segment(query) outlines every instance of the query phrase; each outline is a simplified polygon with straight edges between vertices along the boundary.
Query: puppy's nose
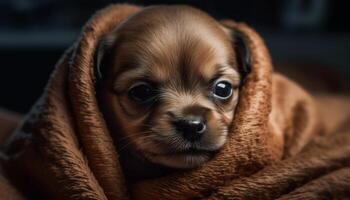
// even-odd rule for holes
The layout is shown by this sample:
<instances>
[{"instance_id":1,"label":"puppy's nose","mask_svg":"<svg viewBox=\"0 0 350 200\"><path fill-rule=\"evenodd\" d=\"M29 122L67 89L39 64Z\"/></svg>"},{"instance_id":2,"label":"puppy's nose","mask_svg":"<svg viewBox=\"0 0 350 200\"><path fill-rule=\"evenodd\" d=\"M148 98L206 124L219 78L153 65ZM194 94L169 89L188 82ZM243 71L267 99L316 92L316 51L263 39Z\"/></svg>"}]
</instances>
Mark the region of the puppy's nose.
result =
<instances>
[{"instance_id":1,"label":"puppy's nose","mask_svg":"<svg viewBox=\"0 0 350 200\"><path fill-rule=\"evenodd\" d=\"M182 134L183 137L189 141L193 142L199 139L203 135L207 128L205 123L201 118L197 117L193 118L191 118L181 119L174 122L175 126L178 132L178 133Z\"/></svg>"}]
</instances>

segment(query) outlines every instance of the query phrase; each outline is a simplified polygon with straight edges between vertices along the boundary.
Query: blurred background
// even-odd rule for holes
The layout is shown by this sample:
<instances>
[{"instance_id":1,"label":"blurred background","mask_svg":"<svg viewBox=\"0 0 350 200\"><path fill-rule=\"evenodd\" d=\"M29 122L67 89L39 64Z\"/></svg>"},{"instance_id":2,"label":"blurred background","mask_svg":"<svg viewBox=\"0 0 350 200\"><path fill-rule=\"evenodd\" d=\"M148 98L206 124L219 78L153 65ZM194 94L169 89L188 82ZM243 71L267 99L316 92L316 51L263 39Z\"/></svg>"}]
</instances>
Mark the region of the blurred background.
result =
<instances>
[{"instance_id":1,"label":"blurred background","mask_svg":"<svg viewBox=\"0 0 350 200\"><path fill-rule=\"evenodd\" d=\"M178 0L160 1L151 0L145 1L79 0L64 1L52 0L0 0L0 106L12 110L23 113L28 111L32 105L41 94L50 74L61 55L78 37L81 27L95 11L106 6L111 3L130 3L140 5L165 4L189 4L206 11L217 19L228 18L246 22L257 30L262 36L271 52L276 69L301 82L308 88L314 91L318 90L319 85L325 85L326 92L349 92L350 68L348 63L350 55L350 14L347 1L323 0L272 0L268 1L254 0L209 1L199 0L177 1Z\"/></svg>"}]
</instances>

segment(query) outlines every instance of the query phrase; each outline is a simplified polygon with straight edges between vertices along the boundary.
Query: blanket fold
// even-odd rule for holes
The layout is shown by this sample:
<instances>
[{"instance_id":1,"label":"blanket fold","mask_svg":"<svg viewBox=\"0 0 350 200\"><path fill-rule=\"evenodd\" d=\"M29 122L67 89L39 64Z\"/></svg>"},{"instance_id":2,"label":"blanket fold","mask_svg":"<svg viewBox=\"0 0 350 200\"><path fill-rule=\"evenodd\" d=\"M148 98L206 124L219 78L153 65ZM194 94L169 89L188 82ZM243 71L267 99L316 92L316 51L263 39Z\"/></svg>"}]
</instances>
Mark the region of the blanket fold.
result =
<instances>
[{"instance_id":1,"label":"blanket fold","mask_svg":"<svg viewBox=\"0 0 350 200\"><path fill-rule=\"evenodd\" d=\"M248 75L240 94L240 98L227 143L213 159L196 169L176 172L163 177L139 181L134 185L126 186L117 151L97 103L95 84L95 54L100 40L125 20L143 8L137 6L116 4L99 11L85 26L80 36L75 44L67 50L58 63L41 97L7 140L2 146L1 163L3 169L4 181L0 178L0 192L6 186L20 192L25 198L34 199L193 199L292 199L305 198L318 199L322 197L349 197L350 184L346 181L349 177L350 157L350 130L345 130L341 133L330 132L331 120L326 123L319 108L322 104L317 104L311 96L297 85L283 76L273 72L272 64L268 51L259 35L247 25L229 20L222 21L223 24L242 34L251 53L252 72ZM343 106L350 106L345 102Z\"/></svg>"}]
</instances>

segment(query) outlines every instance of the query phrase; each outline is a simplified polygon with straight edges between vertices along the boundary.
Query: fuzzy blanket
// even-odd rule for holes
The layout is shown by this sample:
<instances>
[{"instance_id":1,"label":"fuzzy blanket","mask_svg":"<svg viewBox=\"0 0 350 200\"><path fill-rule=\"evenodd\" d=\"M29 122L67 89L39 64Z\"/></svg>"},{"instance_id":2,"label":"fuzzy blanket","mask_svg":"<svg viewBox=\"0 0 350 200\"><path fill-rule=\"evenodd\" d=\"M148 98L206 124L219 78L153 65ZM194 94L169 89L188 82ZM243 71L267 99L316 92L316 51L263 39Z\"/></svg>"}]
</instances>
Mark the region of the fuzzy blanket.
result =
<instances>
[{"instance_id":1,"label":"fuzzy blanket","mask_svg":"<svg viewBox=\"0 0 350 200\"><path fill-rule=\"evenodd\" d=\"M297 85L283 76L273 73L271 60L265 45L257 33L246 25L228 20L223 22L243 35L251 52L252 71L248 76L240 93L240 99L227 143L224 147L212 160L197 169L175 172L163 177L139 181L134 185L126 186L116 149L102 115L99 110L95 94L95 77L94 58L99 40L124 20L143 8L127 5L112 5L100 11L86 24L78 40L63 56L57 65L41 97L14 132L2 143L0 187L0 197L4 199L161 199L327 199L341 199L350 198L350 145L350 129L344 126L349 124L350 105L348 99L326 98L316 101ZM338 115L337 110L343 114Z\"/></svg>"}]
</instances>

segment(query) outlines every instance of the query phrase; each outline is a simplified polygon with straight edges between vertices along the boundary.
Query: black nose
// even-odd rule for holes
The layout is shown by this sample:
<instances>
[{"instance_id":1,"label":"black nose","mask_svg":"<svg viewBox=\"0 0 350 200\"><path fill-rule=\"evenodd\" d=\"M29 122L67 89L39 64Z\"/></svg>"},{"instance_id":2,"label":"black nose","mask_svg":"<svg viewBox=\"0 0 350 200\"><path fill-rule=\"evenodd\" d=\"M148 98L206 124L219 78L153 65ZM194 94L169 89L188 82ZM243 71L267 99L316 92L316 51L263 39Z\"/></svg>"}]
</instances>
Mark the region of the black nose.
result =
<instances>
[{"instance_id":1,"label":"black nose","mask_svg":"<svg viewBox=\"0 0 350 200\"><path fill-rule=\"evenodd\" d=\"M199 139L201 139L200 138L206 130L206 125L202 119L200 118L190 118L188 119L181 119L174 122L175 126L178 132L182 134L184 138L188 140L189 141L193 142Z\"/></svg>"}]
</instances>

